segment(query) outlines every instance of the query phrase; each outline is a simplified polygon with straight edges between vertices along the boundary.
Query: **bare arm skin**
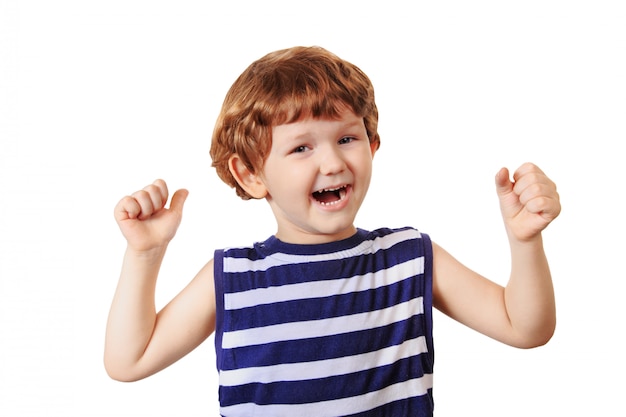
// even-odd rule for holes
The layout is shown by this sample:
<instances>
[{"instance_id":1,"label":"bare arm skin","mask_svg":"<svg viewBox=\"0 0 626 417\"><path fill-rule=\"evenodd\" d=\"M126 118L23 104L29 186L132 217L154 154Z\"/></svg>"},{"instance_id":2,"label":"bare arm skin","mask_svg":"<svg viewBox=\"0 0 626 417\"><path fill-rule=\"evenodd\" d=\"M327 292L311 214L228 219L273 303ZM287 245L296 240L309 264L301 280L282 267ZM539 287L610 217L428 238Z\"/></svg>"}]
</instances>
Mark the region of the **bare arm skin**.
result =
<instances>
[{"instance_id":1,"label":"bare arm skin","mask_svg":"<svg viewBox=\"0 0 626 417\"><path fill-rule=\"evenodd\" d=\"M474 329L503 343L522 348L530 348L546 344L552 336L556 325L556 309L551 275L543 247L541 232L560 212L561 208L555 184L535 165L527 163L521 166L510 181L508 170L503 168L496 176L496 186L511 253L511 272L507 286L503 287L468 269L438 245L434 244L434 281L433 290L435 306L444 313Z\"/></svg>"},{"instance_id":2,"label":"bare arm skin","mask_svg":"<svg viewBox=\"0 0 626 417\"><path fill-rule=\"evenodd\" d=\"M118 284L107 322L104 360L106 369L112 378L123 381L133 381L152 375L183 357L206 339L215 330L215 298L213 280L213 262L209 261L189 284L157 314L154 300L157 276L168 245L175 234L182 217L182 211L187 192L181 189L174 194L169 208L165 208L168 197L167 185L158 179L151 185L120 201L115 209L115 218L128 243ZM507 287L502 287L465 267L439 246L434 243L434 282L433 289L435 306L455 319L484 334L513 346L528 348L546 343L552 336L555 326L555 304L550 272L543 248L541 232L560 212L559 198L555 186L541 170L532 164L525 164L516 171L512 182L506 169L501 170L496 177L496 186L511 250L511 274Z\"/></svg>"},{"instance_id":3,"label":"bare arm skin","mask_svg":"<svg viewBox=\"0 0 626 417\"><path fill-rule=\"evenodd\" d=\"M173 195L169 210L165 207L168 197L168 191L165 182L158 180L151 185L136 193L121 200L115 208L115 218L127 241L127 247L118 284L109 315L106 332L104 360L106 370L112 378L122 381L133 381L147 377L170 365L194 349L214 331L215 321L215 311L213 277L213 262L209 261L183 290L157 314L155 306L155 290L158 273L169 242L173 238L181 220L183 205L187 195L186 190L179 190Z\"/></svg>"}]
</instances>

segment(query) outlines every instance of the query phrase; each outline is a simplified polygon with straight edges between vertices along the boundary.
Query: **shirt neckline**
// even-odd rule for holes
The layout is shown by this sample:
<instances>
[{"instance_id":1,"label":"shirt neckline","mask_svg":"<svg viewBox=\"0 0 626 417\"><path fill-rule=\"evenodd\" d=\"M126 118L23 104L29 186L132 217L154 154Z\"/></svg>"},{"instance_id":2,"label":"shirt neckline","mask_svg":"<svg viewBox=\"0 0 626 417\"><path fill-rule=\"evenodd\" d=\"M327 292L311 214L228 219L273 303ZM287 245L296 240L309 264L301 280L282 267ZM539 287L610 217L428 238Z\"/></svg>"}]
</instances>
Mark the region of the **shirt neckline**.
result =
<instances>
[{"instance_id":1,"label":"shirt neckline","mask_svg":"<svg viewBox=\"0 0 626 417\"><path fill-rule=\"evenodd\" d=\"M366 240L370 233L369 231L357 228L357 231L350 237L336 241L318 244L299 244L289 243L282 241L273 235L264 241L255 244L256 249L260 252L266 255L280 253L291 255L316 255L341 251L349 251L357 248L360 244ZM357 252L363 252L362 249Z\"/></svg>"}]
</instances>

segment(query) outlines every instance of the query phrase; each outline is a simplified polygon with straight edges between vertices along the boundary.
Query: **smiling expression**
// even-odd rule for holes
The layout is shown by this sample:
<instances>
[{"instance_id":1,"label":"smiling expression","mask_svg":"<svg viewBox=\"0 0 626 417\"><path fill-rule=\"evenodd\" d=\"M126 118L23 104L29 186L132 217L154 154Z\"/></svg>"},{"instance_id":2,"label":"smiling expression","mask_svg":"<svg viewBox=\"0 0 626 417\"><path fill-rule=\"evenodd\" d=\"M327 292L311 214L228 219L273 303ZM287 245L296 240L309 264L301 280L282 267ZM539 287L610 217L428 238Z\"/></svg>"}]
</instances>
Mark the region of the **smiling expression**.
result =
<instances>
[{"instance_id":1,"label":"smiling expression","mask_svg":"<svg viewBox=\"0 0 626 417\"><path fill-rule=\"evenodd\" d=\"M276 237L286 242L308 244L329 242L349 237L356 232L354 220L368 190L372 169L372 159L377 146L370 143L362 118L345 109L337 119L323 119L305 118L296 122L272 127L272 146L259 178L265 188L267 200L276 218L278 229Z\"/></svg>"}]
</instances>

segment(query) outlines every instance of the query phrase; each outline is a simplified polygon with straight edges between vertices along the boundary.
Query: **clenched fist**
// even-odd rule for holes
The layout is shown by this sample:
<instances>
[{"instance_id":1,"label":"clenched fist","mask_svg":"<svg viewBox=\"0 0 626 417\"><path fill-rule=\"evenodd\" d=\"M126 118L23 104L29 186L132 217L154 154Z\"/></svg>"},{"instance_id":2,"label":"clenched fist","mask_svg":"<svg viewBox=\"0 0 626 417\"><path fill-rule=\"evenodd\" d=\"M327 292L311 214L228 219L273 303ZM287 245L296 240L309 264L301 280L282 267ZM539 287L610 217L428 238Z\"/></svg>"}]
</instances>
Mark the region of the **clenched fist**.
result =
<instances>
[{"instance_id":1,"label":"clenched fist","mask_svg":"<svg viewBox=\"0 0 626 417\"><path fill-rule=\"evenodd\" d=\"M180 223L182 216L183 206L188 194L188 190L180 189L173 194L169 208L165 208L168 198L168 189L166 183L160 179L142 189L120 200L114 211L115 218L130 248L140 252L165 247L174 236Z\"/></svg>"},{"instance_id":2,"label":"clenched fist","mask_svg":"<svg viewBox=\"0 0 626 417\"><path fill-rule=\"evenodd\" d=\"M502 168L496 176L496 188L500 203L500 207L507 231L511 237L521 241L528 241L540 234L559 214L561 210L560 200L557 192L555 183L547 177L545 173L532 163L525 163L516 170L511 182L508 169Z\"/></svg>"}]
</instances>

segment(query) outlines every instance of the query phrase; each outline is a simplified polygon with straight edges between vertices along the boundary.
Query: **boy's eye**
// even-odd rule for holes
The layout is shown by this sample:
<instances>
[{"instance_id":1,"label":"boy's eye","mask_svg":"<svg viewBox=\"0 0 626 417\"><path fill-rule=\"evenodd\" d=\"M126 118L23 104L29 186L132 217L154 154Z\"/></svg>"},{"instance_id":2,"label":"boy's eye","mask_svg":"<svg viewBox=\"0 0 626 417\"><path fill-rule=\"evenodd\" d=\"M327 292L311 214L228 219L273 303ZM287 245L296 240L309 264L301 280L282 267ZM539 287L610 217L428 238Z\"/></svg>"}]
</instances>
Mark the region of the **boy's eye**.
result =
<instances>
[{"instance_id":1,"label":"boy's eye","mask_svg":"<svg viewBox=\"0 0 626 417\"><path fill-rule=\"evenodd\" d=\"M302 145L297 147L292 150L292 153L301 153L306 151L307 150L307 146Z\"/></svg>"},{"instance_id":2,"label":"boy's eye","mask_svg":"<svg viewBox=\"0 0 626 417\"><path fill-rule=\"evenodd\" d=\"M337 142L340 144L346 144L351 142L356 139L353 137L343 137Z\"/></svg>"}]
</instances>

